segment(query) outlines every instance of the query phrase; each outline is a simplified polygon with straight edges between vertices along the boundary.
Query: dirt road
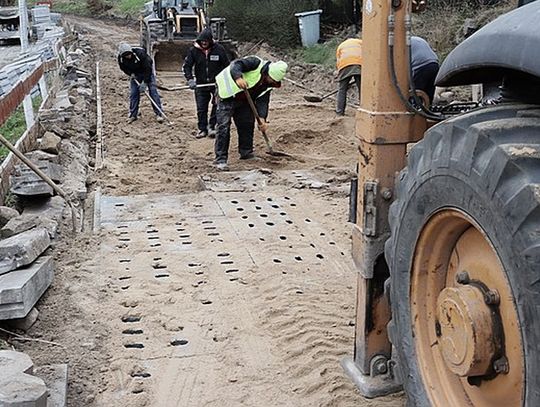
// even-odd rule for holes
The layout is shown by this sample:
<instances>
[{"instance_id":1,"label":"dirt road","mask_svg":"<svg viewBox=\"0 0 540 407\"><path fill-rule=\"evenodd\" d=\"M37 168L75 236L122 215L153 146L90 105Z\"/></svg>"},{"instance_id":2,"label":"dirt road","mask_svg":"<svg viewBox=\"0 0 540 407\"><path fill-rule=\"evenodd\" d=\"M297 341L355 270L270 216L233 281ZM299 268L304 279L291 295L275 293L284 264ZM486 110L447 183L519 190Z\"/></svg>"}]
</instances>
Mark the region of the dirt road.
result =
<instances>
[{"instance_id":1,"label":"dirt road","mask_svg":"<svg viewBox=\"0 0 540 407\"><path fill-rule=\"evenodd\" d=\"M354 331L355 274L350 263L350 226L347 221L347 182L357 160L352 117L336 118L330 104L306 105L299 91L288 86L274 93L269 127L277 148L299 155L301 160L277 159L265 155L261 139L257 139L258 161L239 162L233 143L230 164L233 172L220 176L212 167L213 141L193 139L197 127L192 93L162 93L165 109L175 123L172 127L156 123L147 102L142 103L143 119L127 126L128 81L116 65L116 49L119 41L137 42L136 32L100 21L76 19L92 43L102 71L106 157L104 169L94 175L93 185L101 188L99 235L85 234L75 241L62 241L56 249L58 272L56 282L40 304L41 318L28 334L60 343L63 348L33 343L22 346L38 364L65 361L70 363L69 405L80 406L403 406L400 395L373 401L363 399L339 367L340 358L351 354Z\"/></svg>"}]
</instances>

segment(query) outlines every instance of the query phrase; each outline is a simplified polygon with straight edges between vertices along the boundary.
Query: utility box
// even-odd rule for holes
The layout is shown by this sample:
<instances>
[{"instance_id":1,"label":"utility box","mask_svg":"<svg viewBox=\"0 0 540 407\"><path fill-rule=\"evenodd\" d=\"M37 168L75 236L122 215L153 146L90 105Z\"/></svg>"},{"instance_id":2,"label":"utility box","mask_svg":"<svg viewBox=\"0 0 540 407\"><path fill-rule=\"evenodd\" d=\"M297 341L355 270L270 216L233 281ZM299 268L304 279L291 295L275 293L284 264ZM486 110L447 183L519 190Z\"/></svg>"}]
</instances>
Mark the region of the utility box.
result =
<instances>
[{"instance_id":1,"label":"utility box","mask_svg":"<svg viewBox=\"0 0 540 407\"><path fill-rule=\"evenodd\" d=\"M309 47L317 44L320 38L320 15L322 14L322 10L315 10L294 14L298 19L301 38L302 44L305 47Z\"/></svg>"}]
</instances>

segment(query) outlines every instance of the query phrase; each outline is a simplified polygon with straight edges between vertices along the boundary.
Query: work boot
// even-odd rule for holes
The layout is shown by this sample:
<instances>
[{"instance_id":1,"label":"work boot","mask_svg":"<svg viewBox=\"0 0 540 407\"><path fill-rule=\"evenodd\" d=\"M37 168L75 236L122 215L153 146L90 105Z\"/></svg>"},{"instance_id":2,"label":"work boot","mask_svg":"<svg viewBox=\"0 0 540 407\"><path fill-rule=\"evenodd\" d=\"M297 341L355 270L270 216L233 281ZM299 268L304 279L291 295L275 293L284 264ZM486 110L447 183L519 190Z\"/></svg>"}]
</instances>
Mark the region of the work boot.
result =
<instances>
[{"instance_id":1,"label":"work boot","mask_svg":"<svg viewBox=\"0 0 540 407\"><path fill-rule=\"evenodd\" d=\"M128 124L130 124L136 121L137 119L137 117L129 117L128 120Z\"/></svg>"},{"instance_id":2,"label":"work boot","mask_svg":"<svg viewBox=\"0 0 540 407\"><path fill-rule=\"evenodd\" d=\"M241 160L257 160L258 158L254 153L251 153L241 156L240 157Z\"/></svg>"},{"instance_id":3,"label":"work boot","mask_svg":"<svg viewBox=\"0 0 540 407\"><path fill-rule=\"evenodd\" d=\"M198 139L204 138L208 136L208 134L205 130L201 130L196 134L195 138Z\"/></svg>"},{"instance_id":4,"label":"work boot","mask_svg":"<svg viewBox=\"0 0 540 407\"><path fill-rule=\"evenodd\" d=\"M215 165L216 169L220 171L227 171L229 168L227 163L225 162L216 162Z\"/></svg>"},{"instance_id":5,"label":"work boot","mask_svg":"<svg viewBox=\"0 0 540 407\"><path fill-rule=\"evenodd\" d=\"M157 115L156 117L156 121L159 123L163 123L164 121L164 120L163 116Z\"/></svg>"},{"instance_id":6,"label":"work boot","mask_svg":"<svg viewBox=\"0 0 540 407\"><path fill-rule=\"evenodd\" d=\"M217 132L215 128L214 127L210 127L208 130L208 137L214 139L216 136Z\"/></svg>"}]
</instances>

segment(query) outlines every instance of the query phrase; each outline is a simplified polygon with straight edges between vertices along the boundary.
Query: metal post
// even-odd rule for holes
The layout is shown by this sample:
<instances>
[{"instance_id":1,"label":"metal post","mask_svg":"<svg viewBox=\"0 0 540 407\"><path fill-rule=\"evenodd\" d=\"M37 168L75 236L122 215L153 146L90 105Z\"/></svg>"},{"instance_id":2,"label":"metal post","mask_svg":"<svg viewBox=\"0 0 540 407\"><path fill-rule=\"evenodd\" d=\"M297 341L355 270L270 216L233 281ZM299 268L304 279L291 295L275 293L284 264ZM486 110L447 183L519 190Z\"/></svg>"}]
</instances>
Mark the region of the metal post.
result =
<instances>
[{"instance_id":1,"label":"metal post","mask_svg":"<svg viewBox=\"0 0 540 407\"><path fill-rule=\"evenodd\" d=\"M28 12L26 2L26 0L18 0L19 12L19 29L21 49L21 54L25 54L28 50L28 24L29 26L28 17Z\"/></svg>"}]
</instances>

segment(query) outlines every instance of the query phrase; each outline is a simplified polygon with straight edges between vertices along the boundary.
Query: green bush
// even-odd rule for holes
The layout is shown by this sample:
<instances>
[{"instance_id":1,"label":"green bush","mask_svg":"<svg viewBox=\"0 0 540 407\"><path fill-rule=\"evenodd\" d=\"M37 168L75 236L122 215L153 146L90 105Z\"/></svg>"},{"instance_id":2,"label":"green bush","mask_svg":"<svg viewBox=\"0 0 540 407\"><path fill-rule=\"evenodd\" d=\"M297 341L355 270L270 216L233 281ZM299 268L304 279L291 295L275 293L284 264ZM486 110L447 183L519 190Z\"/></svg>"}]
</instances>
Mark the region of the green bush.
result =
<instances>
[{"instance_id":1,"label":"green bush","mask_svg":"<svg viewBox=\"0 0 540 407\"><path fill-rule=\"evenodd\" d=\"M263 40L274 46L282 48L290 48L299 44L300 39L297 19L294 14L299 12L317 9L319 5L319 0L216 0L210 11L212 17L226 17L229 34L233 39L241 41L256 41Z\"/></svg>"}]
</instances>

